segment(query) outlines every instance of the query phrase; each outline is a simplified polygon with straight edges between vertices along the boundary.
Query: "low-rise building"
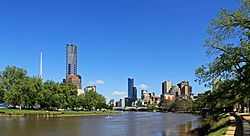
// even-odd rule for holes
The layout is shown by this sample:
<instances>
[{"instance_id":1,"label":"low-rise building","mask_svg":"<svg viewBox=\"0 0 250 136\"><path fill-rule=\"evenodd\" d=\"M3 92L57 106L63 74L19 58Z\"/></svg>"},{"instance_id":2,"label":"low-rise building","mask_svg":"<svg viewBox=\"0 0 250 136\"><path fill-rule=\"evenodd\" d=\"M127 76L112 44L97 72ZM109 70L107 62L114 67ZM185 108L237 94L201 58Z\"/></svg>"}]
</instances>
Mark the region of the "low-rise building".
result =
<instances>
[{"instance_id":1,"label":"low-rise building","mask_svg":"<svg viewBox=\"0 0 250 136\"><path fill-rule=\"evenodd\" d=\"M88 86L86 87L85 87L84 91L86 92L91 91L96 92L96 86Z\"/></svg>"},{"instance_id":2,"label":"low-rise building","mask_svg":"<svg viewBox=\"0 0 250 136\"><path fill-rule=\"evenodd\" d=\"M163 101L164 100L170 101L175 100L175 96L171 94L165 94L161 97L163 97Z\"/></svg>"}]
</instances>

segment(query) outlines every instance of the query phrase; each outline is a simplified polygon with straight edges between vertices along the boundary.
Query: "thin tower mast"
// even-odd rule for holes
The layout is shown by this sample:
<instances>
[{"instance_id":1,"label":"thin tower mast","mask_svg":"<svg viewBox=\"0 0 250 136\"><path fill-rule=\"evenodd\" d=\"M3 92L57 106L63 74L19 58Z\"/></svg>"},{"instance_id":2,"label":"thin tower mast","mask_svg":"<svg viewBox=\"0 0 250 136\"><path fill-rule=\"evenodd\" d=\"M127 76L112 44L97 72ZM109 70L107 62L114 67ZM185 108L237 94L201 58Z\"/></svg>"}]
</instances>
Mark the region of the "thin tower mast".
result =
<instances>
[{"instance_id":1,"label":"thin tower mast","mask_svg":"<svg viewBox=\"0 0 250 136\"><path fill-rule=\"evenodd\" d=\"M42 52L41 50L40 57L40 71L39 78L42 79L42 71L43 73L42 68Z\"/></svg>"}]
</instances>

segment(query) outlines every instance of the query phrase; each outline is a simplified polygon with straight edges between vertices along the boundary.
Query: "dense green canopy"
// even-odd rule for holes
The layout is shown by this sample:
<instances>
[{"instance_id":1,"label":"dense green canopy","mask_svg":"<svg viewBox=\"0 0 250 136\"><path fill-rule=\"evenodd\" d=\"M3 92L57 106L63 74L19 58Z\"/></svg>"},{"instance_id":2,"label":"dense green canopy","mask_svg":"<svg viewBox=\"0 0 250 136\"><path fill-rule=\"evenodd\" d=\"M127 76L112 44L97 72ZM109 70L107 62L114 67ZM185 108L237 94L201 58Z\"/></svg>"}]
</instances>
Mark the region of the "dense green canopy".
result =
<instances>
[{"instance_id":1,"label":"dense green canopy","mask_svg":"<svg viewBox=\"0 0 250 136\"><path fill-rule=\"evenodd\" d=\"M213 87L212 91L206 95L206 99L200 98L210 102L211 102L210 107L232 105L239 103L243 106L246 106L249 100L250 96L250 31L250 0L240 0L241 6L234 11L230 11L226 9L222 9L221 13L215 18L211 21L211 25L208 31L209 36L205 42L205 46L207 49L207 55L213 58L213 61L208 64L202 66L196 70L197 81L203 83L207 86Z\"/></svg>"},{"instance_id":2,"label":"dense green canopy","mask_svg":"<svg viewBox=\"0 0 250 136\"><path fill-rule=\"evenodd\" d=\"M69 109L67 108L73 109L84 108L88 110L106 108L106 99L101 95L95 92L91 92L91 91L79 96L77 94L77 88L75 85L63 83L57 83L53 81L47 81L43 83L41 79L35 77L31 77L27 76L26 70L14 66L12 67L8 66L5 70L0 73L0 100L14 107L18 106L28 108L40 107L40 108L53 110L54 109Z\"/></svg>"}]
</instances>

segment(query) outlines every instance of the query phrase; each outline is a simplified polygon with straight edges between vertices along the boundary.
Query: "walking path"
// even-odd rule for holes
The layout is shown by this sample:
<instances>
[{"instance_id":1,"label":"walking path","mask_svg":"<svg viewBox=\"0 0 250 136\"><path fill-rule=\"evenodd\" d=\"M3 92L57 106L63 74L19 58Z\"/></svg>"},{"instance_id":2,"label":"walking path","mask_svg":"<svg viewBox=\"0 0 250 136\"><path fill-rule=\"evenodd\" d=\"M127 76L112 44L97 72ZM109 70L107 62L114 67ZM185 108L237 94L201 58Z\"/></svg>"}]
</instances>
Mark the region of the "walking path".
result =
<instances>
[{"instance_id":1,"label":"walking path","mask_svg":"<svg viewBox=\"0 0 250 136\"><path fill-rule=\"evenodd\" d=\"M240 114L241 118L242 116L243 124L243 132L244 136L250 136L250 114Z\"/></svg>"},{"instance_id":2,"label":"walking path","mask_svg":"<svg viewBox=\"0 0 250 136\"><path fill-rule=\"evenodd\" d=\"M227 129L225 136L234 136L236 128L235 122L235 118L232 116L230 116L230 124L231 124Z\"/></svg>"}]
</instances>

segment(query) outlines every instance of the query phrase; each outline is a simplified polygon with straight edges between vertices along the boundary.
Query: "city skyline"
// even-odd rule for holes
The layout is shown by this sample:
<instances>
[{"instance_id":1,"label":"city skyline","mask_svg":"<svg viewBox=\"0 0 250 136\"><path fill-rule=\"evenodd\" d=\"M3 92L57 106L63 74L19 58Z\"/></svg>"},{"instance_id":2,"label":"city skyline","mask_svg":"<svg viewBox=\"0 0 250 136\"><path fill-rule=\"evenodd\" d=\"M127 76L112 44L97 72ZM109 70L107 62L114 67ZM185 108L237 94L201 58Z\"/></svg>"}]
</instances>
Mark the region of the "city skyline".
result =
<instances>
[{"instance_id":1,"label":"city skyline","mask_svg":"<svg viewBox=\"0 0 250 136\"><path fill-rule=\"evenodd\" d=\"M60 82L65 78L65 44L72 43L78 45L79 53L78 73L83 77L83 87L93 83L98 86L98 92L102 94L109 99L116 97L118 98L128 96L122 92L127 92L127 78L131 76L138 80L136 85L139 93L142 88L147 87L152 92L159 94L161 93L161 84L163 81L170 80L174 83L178 83L183 80L188 80L192 85L194 93L205 92L207 89L195 82L194 70L209 61L206 57L205 50L202 46L205 38L206 29L209 25L209 21L219 13L221 7L233 9L237 6L234 1L225 2L221 0L212 2L207 0L202 2L198 1L190 2L183 1L183 5L178 5L178 2L167 2L161 1L154 3L150 1L138 2L134 2L130 1L126 3L110 2L68 2L62 3L54 10L53 5L58 4L55 2L44 1L39 3L30 2L26 1L14 3L5 1L1 4L0 13L3 18L0 25L1 30L0 34L2 38L0 42L3 53L0 54L0 71L9 65L13 65L27 69L29 76L39 76L39 51L43 50L43 80L54 80ZM39 10L42 8L47 10ZM32 19L33 23L29 23Z\"/></svg>"}]
</instances>

